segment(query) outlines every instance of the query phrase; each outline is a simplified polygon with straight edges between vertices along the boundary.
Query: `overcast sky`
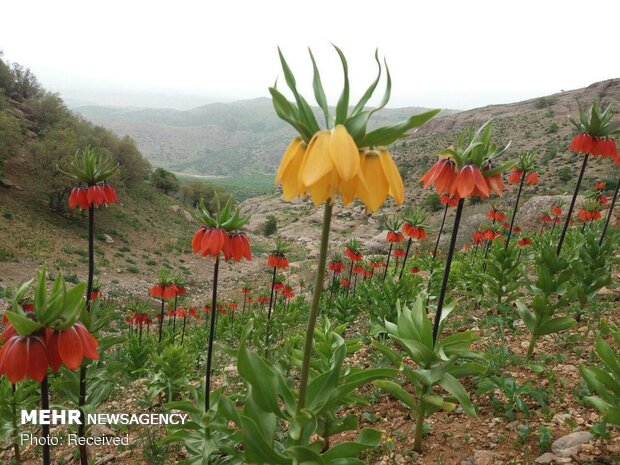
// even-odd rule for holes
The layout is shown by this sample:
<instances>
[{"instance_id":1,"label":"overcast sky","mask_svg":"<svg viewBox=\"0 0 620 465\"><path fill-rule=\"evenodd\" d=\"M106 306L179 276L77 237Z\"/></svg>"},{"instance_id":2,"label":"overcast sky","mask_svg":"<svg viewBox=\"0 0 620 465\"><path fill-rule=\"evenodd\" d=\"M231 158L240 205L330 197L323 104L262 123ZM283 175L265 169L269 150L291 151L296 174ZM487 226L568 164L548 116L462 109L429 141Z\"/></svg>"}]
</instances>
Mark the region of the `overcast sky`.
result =
<instances>
[{"instance_id":1,"label":"overcast sky","mask_svg":"<svg viewBox=\"0 0 620 465\"><path fill-rule=\"evenodd\" d=\"M214 101L226 101L263 96L280 72L276 49L280 45L310 99L311 68L306 49L309 45L315 52L329 96L334 104L341 87L341 68L329 42L337 44L349 58L352 90L357 97L375 76L374 48L387 58L393 78L392 106L415 105L461 109L520 100L588 85L596 81L620 77L619 34L612 27L620 16L620 0L561 1L527 0L512 1L442 0L415 1L377 0L338 1L248 0L191 1L93 0L32 0L3 3L0 42L5 58L29 66L46 86L70 99L99 103L187 108Z\"/></svg>"}]
</instances>

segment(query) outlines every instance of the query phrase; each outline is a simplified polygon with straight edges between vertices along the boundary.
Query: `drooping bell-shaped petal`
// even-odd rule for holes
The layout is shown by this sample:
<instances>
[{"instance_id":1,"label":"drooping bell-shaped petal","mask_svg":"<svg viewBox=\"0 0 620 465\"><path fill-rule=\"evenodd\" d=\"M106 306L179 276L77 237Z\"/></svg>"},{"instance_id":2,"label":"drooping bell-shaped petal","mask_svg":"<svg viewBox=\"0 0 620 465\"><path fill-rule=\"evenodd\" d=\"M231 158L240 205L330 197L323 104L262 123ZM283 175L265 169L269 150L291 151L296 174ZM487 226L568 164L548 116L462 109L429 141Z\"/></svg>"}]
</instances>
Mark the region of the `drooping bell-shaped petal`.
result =
<instances>
[{"instance_id":1,"label":"drooping bell-shaped petal","mask_svg":"<svg viewBox=\"0 0 620 465\"><path fill-rule=\"evenodd\" d=\"M334 169L334 165L329 150L331 134L330 131L324 130L315 134L310 141L304 155L300 170L300 181L305 187L309 187L323 181L327 176L331 174ZM332 178L329 176L328 181Z\"/></svg>"},{"instance_id":2,"label":"drooping bell-shaped petal","mask_svg":"<svg viewBox=\"0 0 620 465\"><path fill-rule=\"evenodd\" d=\"M374 151L368 151L363 154L361 162L361 172L365 181L365 186L361 186L358 190L358 196L364 204L369 212L374 212L380 207L387 198L390 187L387 179L378 153Z\"/></svg>"},{"instance_id":3,"label":"drooping bell-shaped petal","mask_svg":"<svg viewBox=\"0 0 620 465\"><path fill-rule=\"evenodd\" d=\"M353 139L344 125L338 123L334 128L329 139L329 152L336 171L339 177L342 181L346 182L354 178L360 170L360 160L359 151Z\"/></svg>"},{"instance_id":4,"label":"drooping bell-shaped petal","mask_svg":"<svg viewBox=\"0 0 620 465\"><path fill-rule=\"evenodd\" d=\"M384 148L378 148L379 155L379 159L389 186L388 193L394 200L398 204L402 204L404 201L404 184L398 168L397 168L389 151Z\"/></svg>"}]
</instances>

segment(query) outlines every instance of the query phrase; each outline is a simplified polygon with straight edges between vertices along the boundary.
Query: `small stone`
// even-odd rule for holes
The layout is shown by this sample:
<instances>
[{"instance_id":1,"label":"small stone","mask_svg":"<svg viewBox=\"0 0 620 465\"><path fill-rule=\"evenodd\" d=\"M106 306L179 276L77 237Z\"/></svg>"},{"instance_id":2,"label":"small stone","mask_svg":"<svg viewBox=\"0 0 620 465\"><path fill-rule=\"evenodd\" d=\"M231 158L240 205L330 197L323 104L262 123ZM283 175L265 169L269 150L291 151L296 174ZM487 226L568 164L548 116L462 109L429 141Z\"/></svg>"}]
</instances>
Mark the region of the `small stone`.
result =
<instances>
[{"instance_id":1,"label":"small stone","mask_svg":"<svg viewBox=\"0 0 620 465\"><path fill-rule=\"evenodd\" d=\"M98 424L93 426L90 430L90 436L99 438L102 437L112 437L116 436L115 432L107 426L102 424Z\"/></svg>"},{"instance_id":2,"label":"small stone","mask_svg":"<svg viewBox=\"0 0 620 465\"><path fill-rule=\"evenodd\" d=\"M111 453L101 458L96 461L96 465L104 465L115 460L116 459L116 455L113 453Z\"/></svg>"},{"instance_id":3,"label":"small stone","mask_svg":"<svg viewBox=\"0 0 620 465\"><path fill-rule=\"evenodd\" d=\"M577 432L571 433L560 438L553 442L552 447L552 452L561 457L569 457L579 451L582 444L586 444L594 439L593 435L586 431L581 431Z\"/></svg>"},{"instance_id":4,"label":"small stone","mask_svg":"<svg viewBox=\"0 0 620 465\"><path fill-rule=\"evenodd\" d=\"M473 465L494 465L494 464L496 458L495 453L489 451L483 450L479 450L474 453L473 460Z\"/></svg>"},{"instance_id":5,"label":"small stone","mask_svg":"<svg viewBox=\"0 0 620 465\"><path fill-rule=\"evenodd\" d=\"M535 459L535 463L540 464L549 464L556 460L557 457L553 453L547 452L540 456Z\"/></svg>"}]
</instances>

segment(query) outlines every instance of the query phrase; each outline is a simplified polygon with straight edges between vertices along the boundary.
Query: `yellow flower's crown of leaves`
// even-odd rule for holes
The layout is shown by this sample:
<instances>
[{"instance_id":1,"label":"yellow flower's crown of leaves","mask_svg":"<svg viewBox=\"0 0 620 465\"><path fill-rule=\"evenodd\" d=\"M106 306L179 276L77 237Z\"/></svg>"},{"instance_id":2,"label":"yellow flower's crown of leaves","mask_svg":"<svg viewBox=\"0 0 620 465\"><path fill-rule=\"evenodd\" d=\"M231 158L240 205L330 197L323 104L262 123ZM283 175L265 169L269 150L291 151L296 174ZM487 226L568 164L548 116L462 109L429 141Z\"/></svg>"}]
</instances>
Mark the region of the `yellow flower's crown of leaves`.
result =
<instances>
[{"instance_id":1,"label":"yellow flower's crown of leaves","mask_svg":"<svg viewBox=\"0 0 620 465\"><path fill-rule=\"evenodd\" d=\"M382 99L378 106L372 109L367 109L366 105L375 92L383 72L383 68L377 52L374 53L378 68L378 75L354 107L350 108L350 93L347 62L343 53L338 47L334 46L342 64L344 76L343 88L336 106L334 118L332 119L318 68L311 50L309 52L313 67L313 89L316 102L323 112L325 123L325 129L329 129L333 126L340 124L344 125L358 147L387 146L404 136L409 130L422 125L439 113L439 108L415 115L406 120L391 126L386 126L367 132L367 127L370 117L385 106L389 102L391 91L391 78L387 64L384 60L386 79L386 88ZM307 144L315 133L319 132L321 128L309 103L298 91L295 77L284 57L280 49L278 49L280 59L286 83L294 97L294 103L289 101L277 88L277 82L269 89L277 115L296 129Z\"/></svg>"}]
</instances>

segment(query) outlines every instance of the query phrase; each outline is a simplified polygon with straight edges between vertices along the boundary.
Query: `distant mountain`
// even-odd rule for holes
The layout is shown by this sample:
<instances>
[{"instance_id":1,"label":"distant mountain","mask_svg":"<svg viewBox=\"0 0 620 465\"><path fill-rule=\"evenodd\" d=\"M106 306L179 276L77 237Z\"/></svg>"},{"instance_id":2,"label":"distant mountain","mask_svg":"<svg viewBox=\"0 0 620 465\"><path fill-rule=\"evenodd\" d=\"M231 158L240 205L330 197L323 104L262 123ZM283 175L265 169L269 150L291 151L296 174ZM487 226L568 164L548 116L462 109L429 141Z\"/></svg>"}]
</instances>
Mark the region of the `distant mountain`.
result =
<instances>
[{"instance_id":1,"label":"distant mountain","mask_svg":"<svg viewBox=\"0 0 620 465\"><path fill-rule=\"evenodd\" d=\"M134 139L141 151L153 165L162 166L179 173L210 175L273 173L286 146L294 134L293 129L279 119L275 113L270 98L258 98L228 103L214 103L184 111L168 109L107 107L99 106L81 106L73 109L86 118L111 130L120 135L128 135ZM422 107L385 109L372 120L371 127L398 122L413 114L425 111ZM446 110L444 114L455 113Z\"/></svg>"}]
</instances>

